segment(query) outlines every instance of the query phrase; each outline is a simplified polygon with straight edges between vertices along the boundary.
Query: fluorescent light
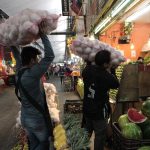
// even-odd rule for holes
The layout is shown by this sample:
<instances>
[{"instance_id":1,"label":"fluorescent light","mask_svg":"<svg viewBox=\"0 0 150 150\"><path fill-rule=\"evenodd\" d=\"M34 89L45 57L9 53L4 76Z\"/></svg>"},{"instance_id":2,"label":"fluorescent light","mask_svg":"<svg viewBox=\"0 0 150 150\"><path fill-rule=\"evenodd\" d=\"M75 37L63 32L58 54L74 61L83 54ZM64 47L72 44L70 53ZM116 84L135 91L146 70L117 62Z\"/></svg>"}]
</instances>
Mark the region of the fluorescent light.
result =
<instances>
[{"instance_id":1,"label":"fluorescent light","mask_svg":"<svg viewBox=\"0 0 150 150\"><path fill-rule=\"evenodd\" d=\"M112 17L116 16L127 4L132 0L125 0L123 1L117 5L113 11L112 11L111 15Z\"/></svg>"},{"instance_id":2,"label":"fluorescent light","mask_svg":"<svg viewBox=\"0 0 150 150\"><path fill-rule=\"evenodd\" d=\"M101 30L111 19L111 17L108 17L105 19L100 23L99 23L94 31L95 34L97 34L99 30Z\"/></svg>"},{"instance_id":3,"label":"fluorescent light","mask_svg":"<svg viewBox=\"0 0 150 150\"><path fill-rule=\"evenodd\" d=\"M127 18L126 21L129 22L136 20L136 19L144 14L149 11L150 11L150 5L148 5L148 6L143 8L139 11L138 11Z\"/></svg>"},{"instance_id":4,"label":"fluorescent light","mask_svg":"<svg viewBox=\"0 0 150 150\"><path fill-rule=\"evenodd\" d=\"M109 21L115 16L124 8L126 8L124 7L128 5L127 4L132 0L120 0L120 3L115 7L113 11L112 11L110 16L106 18L101 22L97 25L94 31L95 34L97 34Z\"/></svg>"}]
</instances>

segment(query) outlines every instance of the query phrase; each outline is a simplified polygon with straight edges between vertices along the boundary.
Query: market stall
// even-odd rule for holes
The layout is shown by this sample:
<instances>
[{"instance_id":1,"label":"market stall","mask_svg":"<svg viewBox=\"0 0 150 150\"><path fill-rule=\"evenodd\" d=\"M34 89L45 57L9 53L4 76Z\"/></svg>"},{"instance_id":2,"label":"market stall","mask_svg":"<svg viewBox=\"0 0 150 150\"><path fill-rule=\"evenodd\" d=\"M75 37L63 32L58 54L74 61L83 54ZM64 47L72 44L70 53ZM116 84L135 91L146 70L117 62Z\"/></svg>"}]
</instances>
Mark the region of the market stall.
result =
<instances>
[{"instance_id":1,"label":"market stall","mask_svg":"<svg viewBox=\"0 0 150 150\"><path fill-rule=\"evenodd\" d=\"M142 108L145 103L149 103L149 101L143 102L148 98L150 94L149 89L150 88L149 79L150 74L149 69L149 53L150 53L149 49L150 43L149 44L150 23L150 19L149 15L150 11L149 2L147 1L143 2L143 4L141 0L141 3L129 11L125 13L119 14L123 16L116 20L111 22L110 20L106 22L109 22L108 26L101 26L99 32L99 39L108 43L114 47L117 47L120 51L127 59L127 64L123 66L124 67L116 71L117 75L120 74L118 77L120 81L120 86L118 90L110 90L110 97L116 102L114 111L112 115L112 122L114 122L112 126L113 134L113 141L114 149L119 150L121 149L126 150L128 149L135 150L142 146L150 145L149 137L145 139L145 134L144 129L139 125L143 122L147 122L144 116L140 116L142 113L138 114ZM115 122L120 122L121 118L126 122L122 122L124 125L127 124L127 128L123 128ZM131 131L136 130L135 133L140 132L139 137ZM145 130L148 130L149 126L145 126ZM110 11L110 15L114 13L114 11ZM149 147L145 147L145 149L150 149ZM142 121L140 119L144 118Z\"/></svg>"}]
</instances>

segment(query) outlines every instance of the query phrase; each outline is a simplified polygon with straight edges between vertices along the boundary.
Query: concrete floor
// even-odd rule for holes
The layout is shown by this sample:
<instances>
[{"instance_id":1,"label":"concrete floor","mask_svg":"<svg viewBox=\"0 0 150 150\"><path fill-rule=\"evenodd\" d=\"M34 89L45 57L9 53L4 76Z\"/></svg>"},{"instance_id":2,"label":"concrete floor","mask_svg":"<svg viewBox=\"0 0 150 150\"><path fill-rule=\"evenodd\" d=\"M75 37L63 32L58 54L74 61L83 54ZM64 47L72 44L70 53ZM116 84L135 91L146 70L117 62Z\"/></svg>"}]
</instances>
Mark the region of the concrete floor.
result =
<instances>
[{"instance_id":1,"label":"concrete floor","mask_svg":"<svg viewBox=\"0 0 150 150\"><path fill-rule=\"evenodd\" d=\"M15 129L16 119L17 114L19 109L18 105L18 101L14 93L14 88L12 87L0 87L0 150L10 150L16 141L16 137L17 129Z\"/></svg>"}]
</instances>

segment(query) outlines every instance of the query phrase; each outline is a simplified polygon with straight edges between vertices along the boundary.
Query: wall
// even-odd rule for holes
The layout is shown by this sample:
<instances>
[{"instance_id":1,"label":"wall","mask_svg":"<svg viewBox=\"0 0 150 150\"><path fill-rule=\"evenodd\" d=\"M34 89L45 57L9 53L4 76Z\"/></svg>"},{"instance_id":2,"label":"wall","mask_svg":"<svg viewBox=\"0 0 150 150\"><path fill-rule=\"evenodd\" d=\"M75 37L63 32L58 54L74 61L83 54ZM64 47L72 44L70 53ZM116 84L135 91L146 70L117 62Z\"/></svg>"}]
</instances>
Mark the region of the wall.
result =
<instances>
[{"instance_id":1,"label":"wall","mask_svg":"<svg viewBox=\"0 0 150 150\"><path fill-rule=\"evenodd\" d=\"M136 60L138 57L138 56L142 55L141 50L144 44L147 42L150 35L150 23L145 24L143 23L135 23L132 31L131 38L131 42L134 44L136 52L136 57L132 57L131 54L131 50L130 48L131 44L118 44L118 39L122 33L122 24L120 24L118 23L113 26L102 35L100 36L100 40L110 44L110 45L124 51L125 57L132 60Z\"/></svg>"}]
</instances>

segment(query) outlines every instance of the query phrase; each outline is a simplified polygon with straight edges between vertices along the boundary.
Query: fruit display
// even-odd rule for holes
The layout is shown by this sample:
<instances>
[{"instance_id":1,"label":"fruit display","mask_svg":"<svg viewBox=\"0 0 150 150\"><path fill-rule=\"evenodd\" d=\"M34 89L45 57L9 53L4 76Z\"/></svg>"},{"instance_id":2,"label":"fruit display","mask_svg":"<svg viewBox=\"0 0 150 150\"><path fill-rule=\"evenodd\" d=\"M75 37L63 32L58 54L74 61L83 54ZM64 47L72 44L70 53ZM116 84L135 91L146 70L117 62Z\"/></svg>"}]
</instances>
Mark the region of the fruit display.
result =
<instances>
[{"instance_id":1,"label":"fruit display","mask_svg":"<svg viewBox=\"0 0 150 150\"><path fill-rule=\"evenodd\" d=\"M21 128L19 128L18 130L17 137L16 135L18 142L16 144L11 150L29 150L27 142L27 136L25 130Z\"/></svg>"},{"instance_id":2,"label":"fruit display","mask_svg":"<svg viewBox=\"0 0 150 150\"><path fill-rule=\"evenodd\" d=\"M146 64L150 64L150 56L144 58L144 63Z\"/></svg>"},{"instance_id":3,"label":"fruit display","mask_svg":"<svg viewBox=\"0 0 150 150\"><path fill-rule=\"evenodd\" d=\"M140 126L142 130L146 128L148 126L150 126L150 119L147 119L147 120L143 122L138 124Z\"/></svg>"},{"instance_id":4,"label":"fruit display","mask_svg":"<svg viewBox=\"0 0 150 150\"><path fill-rule=\"evenodd\" d=\"M84 95L84 85L83 80L79 78L77 82L77 88L76 86L77 92L78 92L81 99L83 99Z\"/></svg>"},{"instance_id":5,"label":"fruit display","mask_svg":"<svg viewBox=\"0 0 150 150\"><path fill-rule=\"evenodd\" d=\"M141 111L139 111L134 108L129 108L127 114L124 114L119 117L118 122L114 122L112 126L113 134L113 149L118 150L142 150L146 147L148 149L145 149L146 150L150 150L149 148L150 142L150 120L142 114L141 115ZM140 146L145 146L143 147Z\"/></svg>"},{"instance_id":6,"label":"fruit display","mask_svg":"<svg viewBox=\"0 0 150 150\"><path fill-rule=\"evenodd\" d=\"M150 99L146 100L142 105L142 106L141 110L143 114L149 118L150 118Z\"/></svg>"},{"instance_id":7,"label":"fruit display","mask_svg":"<svg viewBox=\"0 0 150 150\"><path fill-rule=\"evenodd\" d=\"M141 123L146 121L147 120L147 116L146 118L142 113L138 111L134 108L130 108L130 110L129 108L127 114L129 115L127 115L129 120L134 123Z\"/></svg>"},{"instance_id":8,"label":"fruit display","mask_svg":"<svg viewBox=\"0 0 150 150\"><path fill-rule=\"evenodd\" d=\"M136 110L138 109L133 108L129 108L127 112L127 114L124 114L120 116L118 120L118 124L121 130L122 136L128 139L143 140L150 140L150 119L149 119L142 114L141 111Z\"/></svg>"},{"instance_id":9,"label":"fruit display","mask_svg":"<svg viewBox=\"0 0 150 150\"><path fill-rule=\"evenodd\" d=\"M72 91L73 90L72 79L68 76L67 75L64 79L64 91L67 92Z\"/></svg>"},{"instance_id":10,"label":"fruit display","mask_svg":"<svg viewBox=\"0 0 150 150\"><path fill-rule=\"evenodd\" d=\"M39 37L39 25L43 20L45 23L43 27L43 30L45 34L49 34L49 33L57 28L57 26L59 15L54 14L50 14L48 11L38 10L29 9L25 9L18 14L10 17L2 23L0 25L0 44L5 46L22 45L30 44L32 42L38 39Z\"/></svg>"},{"instance_id":11,"label":"fruit display","mask_svg":"<svg viewBox=\"0 0 150 150\"><path fill-rule=\"evenodd\" d=\"M125 61L125 59L123 55L122 56L121 52L115 49L109 45L105 43L98 40L99 39L91 40L87 37L79 36L77 38L73 40L72 45L71 44L70 49L73 51L71 52L81 57L85 60L87 60L91 62L94 62L95 58L95 56L98 51L105 50L109 51L111 54L111 60L112 64L120 64L120 63Z\"/></svg>"},{"instance_id":12,"label":"fruit display","mask_svg":"<svg viewBox=\"0 0 150 150\"><path fill-rule=\"evenodd\" d=\"M119 126L122 130L124 126L128 123L129 123L128 116L127 114L124 114L120 116L118 120L118 121Z\"/></svg>"},{"instance_id":13,"label":"fruit display","mask_svg":"<svg viewBox=\"0 0 150 150\"><path fill-rule=\"evenodd\" d=\"M150 150L150 146L142 146L144 147L141 147L137 150Z\"/></svg>"},{"instance_id":14,"label":"fruit display","mask_svg":"<svg viewBox=\"0 0 150 150\"><path fill-rule=\"evenodd\" d=\"M134 139L137 140L142 139L142 131L139 126L134 123L127 123L127 125L126 123L122 129L122 133L123 137L130 139Z\"/></svg>"},{"instance_id":15,"label":"fruit display","mask_svg":"<svg viewBox=\"0 0 150 150\"><path fill-rule=\"evenodd\" d=\"M144 128L143 131L143 138L146 139L150 139L150 124Z\"/></svg>"},{"instance_id":16,"label":"fruit display","mask_svg":"<svg viewBox=\"0 0 150 150\"><path fill-rule=\"evenodd\" d=\"M150 139L150 119L147 119L145 122L138 124L140 127L143 133L143 139Z\"/></svg>"},{"instance_id":17,"label":"fruit display","mask_svg":"<svg viewBox=\"0 0 150 150\"><path fill-rule=\"evenodd\" d=\"M116 70L116 75L119 81L121 80L121 77L123 72L124 64L122 64L119 66L118 67ZM118 92L118 89L111 89L109 93L111 99L116 100L116 96Z\"/></svg>"},{"instance_id":18,"label":"fruit display","mask_svg":"<svg viewBox=\"0 0 150 150\"><path fill-rule=\"evenodd\" d=\"M53 131L54 139L54 145L56 149L57 150L64 150L68 147L67 143L67 139L66 134L64 127L60 124L56 126Z\"/></svg>"}]
</instances>

